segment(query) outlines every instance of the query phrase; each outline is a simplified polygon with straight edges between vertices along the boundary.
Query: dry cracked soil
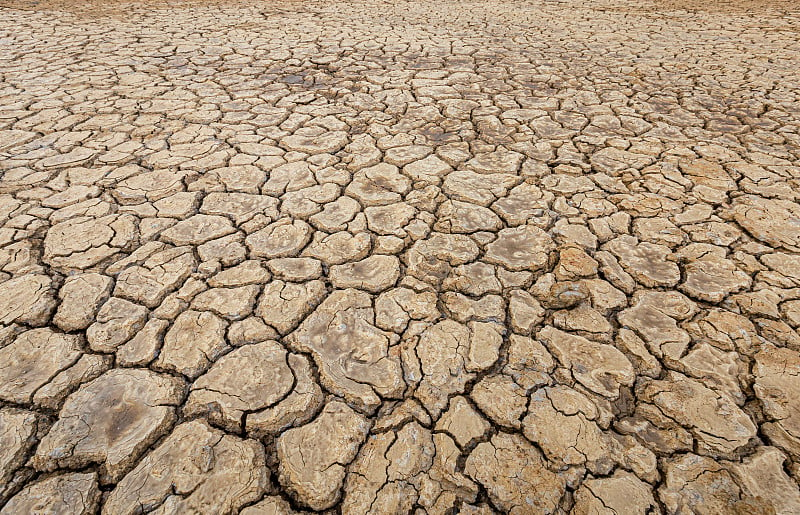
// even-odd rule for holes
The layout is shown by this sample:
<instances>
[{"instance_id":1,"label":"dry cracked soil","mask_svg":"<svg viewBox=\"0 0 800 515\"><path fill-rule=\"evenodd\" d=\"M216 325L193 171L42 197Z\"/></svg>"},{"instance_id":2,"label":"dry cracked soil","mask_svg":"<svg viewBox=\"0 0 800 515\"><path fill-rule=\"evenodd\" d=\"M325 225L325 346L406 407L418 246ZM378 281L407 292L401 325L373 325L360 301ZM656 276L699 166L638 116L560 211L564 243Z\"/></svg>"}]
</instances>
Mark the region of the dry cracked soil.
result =
<instances>
[{"instance_id":1,"label":"dry cracked soil","mask_svg":"<svg viewBox=\"0 0 800 515\"><path fill-rule=\"evenodd\" d=\"M648 0L346 1L0 1L0 514L290 513L385 514L800 514L800 11L795 1Z\"/></svg>"}]
</instances>

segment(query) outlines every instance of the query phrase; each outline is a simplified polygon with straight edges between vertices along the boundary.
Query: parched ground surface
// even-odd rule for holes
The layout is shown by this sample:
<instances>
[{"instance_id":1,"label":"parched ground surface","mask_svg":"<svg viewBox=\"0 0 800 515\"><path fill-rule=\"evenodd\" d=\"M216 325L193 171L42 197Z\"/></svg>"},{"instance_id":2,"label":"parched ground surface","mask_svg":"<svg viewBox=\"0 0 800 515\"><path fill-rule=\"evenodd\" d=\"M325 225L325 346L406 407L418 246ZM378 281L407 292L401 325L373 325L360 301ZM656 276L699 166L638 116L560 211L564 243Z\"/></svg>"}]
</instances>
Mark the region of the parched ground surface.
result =
<instances>
[{"instance_id":1,"label":"parched ground surface","mask_svg":"<svg viewBox=\"0 0 800 515\"><path fill-rule=\"evenodd\" d=\"M336 513L796 514L800 512L800 19L796 1L599 1L367 2L0 2L0 451L0 513Z\"/></svg>"}]
</instances>

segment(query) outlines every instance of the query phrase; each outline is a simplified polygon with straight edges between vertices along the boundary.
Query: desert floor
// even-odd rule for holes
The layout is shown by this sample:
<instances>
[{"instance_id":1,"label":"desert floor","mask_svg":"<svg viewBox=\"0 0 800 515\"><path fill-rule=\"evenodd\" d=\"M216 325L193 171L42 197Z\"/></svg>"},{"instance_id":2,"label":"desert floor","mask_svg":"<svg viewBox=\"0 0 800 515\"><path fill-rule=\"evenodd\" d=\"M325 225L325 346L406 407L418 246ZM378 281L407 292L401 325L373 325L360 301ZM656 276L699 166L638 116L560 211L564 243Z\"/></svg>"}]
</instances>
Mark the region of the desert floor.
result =
<instances>
[{"instance_id":1,"label":"desert floor","mask_svg":"<svg viewBox=\"0 0 800 515\"><path fill-rule=\"evenodd\" d=\"M1 0L0 5L0 504L2 513L243 513L247 515L316 511L347 514L796 514L800 512L800 10L796 1L347 1L73 2Z\"/></svg>"}]
</instances>

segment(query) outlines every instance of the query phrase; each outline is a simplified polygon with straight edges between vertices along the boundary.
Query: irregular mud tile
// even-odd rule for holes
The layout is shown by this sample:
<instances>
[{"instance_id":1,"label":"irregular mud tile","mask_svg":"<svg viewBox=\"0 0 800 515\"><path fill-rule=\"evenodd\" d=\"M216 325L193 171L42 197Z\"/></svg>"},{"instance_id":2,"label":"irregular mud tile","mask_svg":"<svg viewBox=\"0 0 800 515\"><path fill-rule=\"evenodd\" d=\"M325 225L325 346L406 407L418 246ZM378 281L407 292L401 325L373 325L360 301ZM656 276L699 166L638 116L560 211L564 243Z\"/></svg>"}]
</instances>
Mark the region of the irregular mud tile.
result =
<instances>
[{"instance_id":1,"label":"irregular mud tile","mask_svg":"<svg viewBox=\"0 0 800 515\"><path fill-rule=\"evenodd\" d=\"M795 328L795 330L800 329L800 300L795 300L784 302L781 307L782 318L788 321L789 325Z\"/></svg>"},{"instance_id":2,"label":"irregular mud tile","mask_svg":"<svg viewBox=\"0 0 800 515\"><path fill-rule=\"evenodd\" d=\"M390 513L409 512L418 496L413 484L417 482L416 475L430 468L434 452L434 444L430 433L413 422L406 425L397 433L389 432L376 435L367 441L352 464L344 488L344 496L341 513L353 514L358 513Z\"/></svg>"},{"instance_id":3,"label":"irregular mud tile","mask_svg":"<svg viewBox=\"0 0 800 515\"><path fill-rule=\"evenodd\" d=\"M294 376L294 385L292 391L274 406L257 412L248 414L245 422L248 435L261 436L275 434L289 427L295 427L306 423L312 419L322 405L324 398L323 392L315 380L309 359L304 356L290 353L287 360Z\"/></svg>"},{"instance_id":4,"label":"irregular mud tile","mask_svg":"<svg viewBox=\"0 0 800 515\"><path fill-rule=\"evenodd\" d=\"M660 374L662 370L662 366L658 359L649 351L645 342L630 329L622 328L618 332L614 342L617 348L624 352L626 356L631 362L636 370L637 374L653 378L657 378Z\"/></svg>"},{"instance_id":5,"label":"irregular mud tile","mask_svg":"<svg viewBox=\"0 0 800 515\"><path fill-rule=\"evenodd\" d=\"M750 356L758 350L759 339L754 325L746 316L721 309L712 309L696 320L682 324L695 341L706 341L724 351L731 351L735 350L743 354Z\"/></svg>"},{"instance_id":6,"label":"irregular mud tile","mask_svg":"<svg viewBox=\"0 0 800 515\"><path fill-rule=\"evenodd\" d=\"M394 256L375 255L354 263L331 266L329 275L331 283L338 288L356 288L365 290L372 293L379 293L393 286L397 281L400 275L400 263L398 258Z\"/></svg>"},{"instance_id":7,"label":"irregular mud tile","mask_svg":"<svg viewBox=\"0 0 800 515\"><path fill-rule=\"evenodd\" d=\"M680 280L680 271L677 264L668 260L672 253L669 248L664 246L645 242L638 242L636 238L628 235L619 237L602 246L604 250L608 250L618 258L623 268L638 282L646 287L674 287Z\"/></svg>"},{"instance_id":8,"label":"irregular mud tile","mask_svg":"<svg viewBox=\"0 0 800 515\"><path fill-rule=\"evenodd\" d=\"M498 322L505 319L506 306L502 297L498 295L487 295L475 300L458 293L449 292L440 295L440 299L444 305L444 313L459 322L465 323L469 321L481 321Z\"/></svg>"},{"instance_id":9,"label":"irregular mud tile","mask_svg":"<svg viewBox=\"0 0 800 515\"><path fill-rule=\"evenodd\" d=\"M732 299L740 309L742 313L751 317L757 317L762 316L770 318L779 318L780 316L778 305L780 301L780 297L776 292L771 289L761 289L757 291L737 294L732 297Z\"/></svg>"},{"instance_id":10,"label":"irregular mud tile","mask_svg":"<svg viewBox=\"0 0 800 515\"><path fill-rule=\"evenodd\" d=\"M437 297L435 293L429 292L418 293L408 288L393 288L380 294L375 301L375 325L379 328L399 334L403 333L411 320L417 320L431 322L437 319L440 315L437 305Z\"/></svg>"},{"instance_id":11,"label":"irregular mud tile","mask_svg":"<svg viewBox=\"0 0 800 515\"><path fill-rule=\"evenodd\" d=\"M609 312L617 309L626 307L628 302L627 296L621 291L608 282L601 279L590 279L581 281L581 282L589 291L592 307L607 316Z\"/></svg>"},{"instance_id":12,"label":"irregular mud tile","mask_svg":"<svg viewBox=\"0 0 800 515\"><path fill-rule=\"evenodd\" d=\"M188 310L181 313L166 334L161 352L154 365L158 369L177 372L186 376L191 379L195 379L204 372L229 348L224 338L226 326L224 321L212 313Z\"/></svg>"},{"instance_id":13,"label":"irregular mud tile","mask_svg":"<svg viewBox=\"0 0 800 515\"><path fill-rule=\"evenodd\" d=\"M526 390L549 383L552 379L552 373L556 366L555 361L543 344L528 337L513 334L509 336L508 357L502 372L510 377L519 385Z\"/></svg>"},{"instance_id":14,"label":"irregular mud tile","mask_svg":"<svg viewBox=\"0 0 800 515\"><path fill-rule=\"evenodd\" d=\"M296 328L313 310L323 299L326 292L326 288L323 282L318 280L300 284L283 282L278 280L274 280L265 286L256 309L255 314L263 319L265 323L273 327L281 334L287 334Z\"/></svg>"},{"instance_id":15,"label":"irregular mud tile","mask_svg":"<svg viewBox=\"0 0 800 515\"><path fill-rule=\"evenodd\" d=\"M342 157L342 161L347 164L348 170L356 171L365 167L374 165L380 162L382 157L382 153L375 145L375 139L371 136L367 134L353 135L350 143L345 147Z\"/></svg>"},{"instance_id":16,"label":"irregular mud tile","mask_svg":"<svg viewBox=\"0 0 800 515\"><path fill-rule=\"evenodd\" d=\"M208 173L216 175L227 191L255 194L259 193L261 185L265 182L267 174L256 166L248 165L238 165L213 169Z\"/></svg>"},{"instance_id":17,"label":"irregular mud tile","mask_svg":"<svg viewBox=\"0 0 800 515\"><path fill-rule=\"evenodd\" d=\"M402 258L408 268L407 274L434 285L440 285L450 272L452 268L475 260L479 254L479 248L473 240L465 235L450 235L436 232L431 234L428 238L415 242Z\"/></svg>"},{"instance_id":18,"label":"irregular mud tile","mask_svg":"<svg viewBox=\"0 0 800 515\"><path fill-rule=\"evenodd\" d=\"M257 297L261 290L261 287L257 285L252 285L232 288L212 288L197 295L193 300L191 304L191 308L199 311L210 311L229 320L240 320L247 317L252 313Z\"/></svg>"},{"instance_id":19,"label":"irregular mud tile","mask_svg":"<svg viewBox=\"0 0 800 515\"><path fill-rule=\"evenodd\" d=\"M636 376L633 366L623 353L611 345L594 342L582 337L563 332L551 326L547 326L537 333L537 338L545 343L556 358L565 366L570 369L575 379L591 391L612 399L618 398L621 386L632 386Z\"/></svg>"},{"instance_id":20,"label":"irregular mud tile","mask_svg":"<svg viewBox=\"0 0 800 515\"><path fill-rule=\"evenodd\" d=\"M272 220L278 219L279 214L278 209L279 199L264 195L253 195L245 193L230 193L212 192L205 197L200 208L200 213L224 216L233 218L237 226L249 221L257 215L261 214Z\"/></svg>"},{"instance_id":21,"label":"irregular mud tile","mask_svg":"<svg viewBox=\"0 0 800 515\"><path fill-rule=\"evenodd\" d=\"M772 444L782 448L796 459L800 459L800 351L766 345L755 356L755 365L752 370L755 377L754 391L763 406L767 421L762 426L762 430Z\"/></svg>"},{"instance_id":22,"label":"irregular mud tile","mask_svg":"<svg viewBox=\"0 0 800 515\"><path fill-rule=\"evenodd\" d=\"M424 428L414 421L405 425L397 431L395 441L385 454L388 464L386 471L388 480L394 482L415 482L416 476L421 473L430 469L432 465L435 452L433 439L430 431Z\"/></svg>"},{"instance_id":23,"label":"irregular mud tile","mask_svg":"<svg viewBox=\"0 0 800 515\"><path fill-rule=\"evenodd\" d=\"M733 462L728 464L728 468L736 479L745 496L744 498L751 513L796 513L800 511L800 490L797 485L787 474L784 468L786 457L781 451L774 447L758 447L754 453L746 457L740 462Z\"/></svg>"},{"instance_id":24,"label":"irregular mud tile","mask_svg":"<svg viewBox=\"0 0 800 515\"><path fill-rule=\"evenodd\" d=\"M665 458L665 480L657 494L669 513L734 513L741 509L743 513L755 513L750 506L733 476L722 464L709 458L692 454L686 454Z\"/></svg>"},{"instance_id":25,"label":"irregular mud tile","mask_svg":"<svg viewBox=\"0 0 800 515\"><path fill-rule=\"evenodd\" d=\"M169 325L168 321L155 318L151 318L135 336L117 349L116 354L117 363L124 367L145 366L152 362L157 357L163 341L163 337Z\"/></svg>"},{"instance_id":26,"label":"irregular mud tile","mask_svg":"<svg viewBox=\"0 0 800 515\"><path fill-rule=\"evenodd\" d=\"M53 318L53 324L65 331L73 331L85 329L91 325L97 315L100 308L111 294L113 280L109 277L95 273L87 273L68 277L59 291L60 305Z\"/></svg>"},{"instance_id":27,"label":"irregular mud tile","mask_svg":"<svg viewBox=\"0 0 800 515\"><path fill-rule=\"evenodd\" d=\"M262 266L260 260L247 260L233 267L222 271L209 278L207 282L210 287L215 288L230 288L252 284L265 284L270 280L271 275L267 269Z\"/></svg>"},{"instance_id":28,"label":"irregular mud tile","mask_svg":"<svg viewBox=\"0 0 800 515\"><path fill-rule=\"evenodd\" d=\"M677 325L676 319L668 315L664 297L656 293L652 295L640 297L634 306L619 313L618 318L619 323L625 328L634 331L646 344L649 351L658 358L679 359L685 352L691 340L689 334Z\"/></svg>"},{"instance_id":29,"label":"irregular mud tile","mask_svg":"<svg viewBox=\"0 0 800 515\"><path fill-rule=\"evenodd\" d=\"M599 263L602 276L610 282L614 286L629 295L633 293L637 286L636 282L630 274L624 270L617 259L612 253L605 251L599 251L595 253L595 257Z\"/></svg>"},{"instance_id":30,"label":"irregular mud tile","mask_svg":"<svg viewBox=\"0 0 800 515\"><path fill-rule=\"evenodd\" d=\"M402 201L403 196L411 190L411 183L410 179L401 174L396 166L386 163L381 163L374 166L363 169L354 174L352 182L345 188L345 193L359 201L363 206L376 206L392 204Z\"/></svg>"},{"instance_id":31,"label":"irregular mud tile","mask_svg":"<svg viewBox=\"0 0 800 515\"><path fill-rule=\"evenodd\" d=\"M425 183L437 184L441 182L441 177L449 177L449 173L452 169L450 165L435 155L430 155L422 159L406 164L403 168L403 173L416 181L421 181Z\"/></svg>"},{"instance_id":32,"label":"irregular mud tile","mask_svg":"<svg viewBox=\"0 0 800 515\"><path fill-rule=\"evenodd\" d=\"M470 171L457 170L447 175L442 186L442 191L453 199L486 207L499 198L506 197L508 190L520 181L516 175L508 174L494 174L488 175L480 174Z\"/></svg>"},{"instance_id":33,"label":"irregular mud tile","mask_svg":"<svg viewBox=\"0 0 800 515\"><path fill-rule=\"evenodd\" d=\"M318 306L286 340L292 349L301 352L310 352L319 368L321 381L327 389L365 410L374 411L380 404L380 397L397 398L405 389L399 357L390 347L397 343L398 337L392 333L384 332L373 325L375 317L371 297L364 292L349 289L334 291Z\"/></svg>"},{"instance_id":34,"label":"irregular mud tile","mask_svg":"<svg viewBox=\"0 0 800 515\"><path fill-rule=\"evenodd\" d=\"M37 165L47 169L50 168L59 168L71 166L76 166L80 164L85 163L94 157L98 153L90 148L77 147L69 152L62 154L46 158L38 162Z\"/></svg>"},{"instance_id":35,"label":"irregular mud tile","mask_svg":"<svg viewBox=\"0 0 800 515\"><path fill-rule=\"evenodd\" d=\"M23 145L37 137L37 133L29 131L21 130L5 129L0 132L0 151L4 151L19 146Z\"/></svg>"},{"instance_id":36,"label":"irregular mud tile","mask_svg":"<svg viewBox=\"0 0 800 515\"><path fill-rule=\"evenodd\" d=\"M491 205L492 210L498 214L509 226L518 226L530 223L547 225L552 219L550 208L554 198L552 192L542 190L533 184L523 183L510 190L507 196L500 198Z\"/></svg>"},{"instance_id":37,"label":"irregular mud tile","mask_svg":"<svg viewBox=\"0 0 800 515\"><path fill-rule=\"evenodd\" d=\"M32 461L36 470L49 471L58 468L79 468L94 464L100 465L100 477L102 482L117 482L131 468L146 449L169 430L176 419L176 407L184 398L185 384L179 379L141 369L114 369L85 385L67 398L56 422L38 446Z\"/></svg>"},{"instance_id":38,"label":"irregular mud tile","mask_svg":"<svg viewBox=\"0 0 800 515\"><path fill-rule=\"evenodd\" d=\"M244 236L240 233L234 233L224 237L209 241L197 247L197 252L201 261L211 262L218 261L224 266L231 266L240 263L246 259L247 255L247 250L244 244Z\"/></svg>"},{"instance_id":39,"label":"irregular mud tile","mask_svg":"<svg viewBox=\"0 0 800 515\"><path fill-rule=\"evenodd\" d=\"M144 326L148 312L147 308L119 298L113 297L104 303L97 315L97 321L87 328L86 334L90 347L95 351L108 353L115 352L118 347L129 340Z\"/></svg>"},{"instance_id":40,"label":"irregular mud tile","mask_svg":"<svg viewBox=\"0 0 800 515\"><path fill-rule=\"evenodd\" d=\"M184 190L183 179L186 173L164 170L158 170L149 172L136 173L118 183L111 193L122 205L138 204L144 202L154 202Z\"/></svg>"},{"instance_id":41,"label":"irregular mud tile","mask_svg":"<svg viewBox=\"0 0 800 515\"><path fill-rule=\"evenodd\" d=\"M110 494L103 507L104 512L133 515L141 510L149 511L156 510L166 513L195 513L222 514L235 512L243 506L260 498L269 484L269 474L265 464L263 445L254 440L244 440L210 427L198 420L179 424L164 441L141 460L136 467L121 480Z\"/></svg>"},{"instance_id":42,"label":"irregular mud tile","mask_svg":"<svg viewBox=\"0 0 800 515\"><path fill-rule=\"evenodd\" d=\"M466 474L484 486L493 504L509 514L540 513L555 513L565 492L566 481L561 477L547 469L545 460L537 449L518 435L500 433L492 437L491 441L479 444L467 458L465 469Z\"/></svg>"},{"instance_id":43,"label":"irregular mud tile","mask_svg":"<svg viewBox=\"0 0 800 515\"><path fill-rule=\"evenodd\" d=\"M68 394L75 390L80 384L90 381L98 377L113 366L113 357L93 354L84 354L73 366L59 373L47 384L38 389L33 397L34 404L55 410L59 407Z\"/></svg>"},{"instance_id":44,"label":"irregular mud tile","mask_svg":"<svg viewBox=\"0 0 800 515\"><path fill-rule=\"evenodd\" d=\"M552 309L571 308L580 304L589 298L590 291L582 281L574 282L575 281L555 282L554 274L544 274L534 285L531 289L532 293L542 304L546 308Z\"/></svg>"},{"instance_id":45,"label":"irregular mud tile","mask_svg":"<svg viewBox=\"0 0 800 515\"><path fill-rule=\"evenodd\" d=\"M315 214L308 219L312 225L319 230L332 233L345 230L348 224L362 209L358 201L348 196L342 196L332 202L325 204L321 212Z\"/></svg>"},{"instance_id":46,"label":"irregular mud tile","mask_svg":"<svg viewBox=\"0 0 800 515\"><path fill-rule=\"evenodd\" d=\"M372 232L382 235L392 235L400 237L404 237L407 233L403 230L414 217L417 211L411 206L404 202L392 204L383 206L374 206L368 207L364 210L367 220L367 225Z\"/></svg>"},{"instance_id":47,"label":"irregular mud tile","mask_svg":"<svg viewBox=\"0 0 800 515\"><path fill-rule=\"evenodd\" d=\"M155 207L158 212L159 217L168 217L180 219L188 218L197 211L200 196L198 192L180 192L160 200L153 203L153 207Z\"/></svg>"},{"instance_id":48,"label":"irregular mud tile","mask_svg":"<svg viewBox=\"0 0 800 515\"><path fill-rule=\"evenodd\" d=\"M674 248L685 242L686 236L682 229L678 227L668 220L660 218L636 218L633 224L635 236L641 240Z\"/></svg>"},{"instance_id":49,"label":"irregular mud tile","mask_svg":"<svg viewBox=\"0 0 800 515\"><path fill-rule=\"evenodd\" d=\"M651 490L651 486L643 482L632 474L617 470L612 477L586 480L575 493L575 504L571 512L577 515L586 515L593 514L610 515L626 513L633 515L643 515L658 511L658 506Z\"/></svg>"},{"instance_id":50,"label":"irregular mud tile","mask_svg":"<svg viewBox=\"0 0 800 515\"><path fill-rule=\"evenodd\" d=\"M345 478L345 468L355 457L369 430L369 421L339 401L330 401L314 421L304 426L287 430L277 440L277 454L279 462L279 480L296 501L315 510L322 510L332 507L340 498L342 485Z\"/></svg>"},{"instance_id":51,"label":"irregular mud tile","mask_svg":"<svg viewBox=\"0 0 800 515\"><path fill-rule=\"evenodd\" d=\"M126 268L119 273L113 295L135 302L140 303L152 309L158 306L170 292L180 287L193 271L197 264L190 247L166 247L147 256L142 263Z\"/></svg>"},{"instance_id":52,"label":"irregular mud tile","mask_svg":"<svg viewBox=\"0 0 800 515\"><path fill-rule=\"evenodd\" d=\"M500 265L512 271L534 271L542 269L547 263L549 258L549 253L555 249L555 245L550 237L544 231L534 226L527 225L499 231L497 239L488 245L484 258L487 262Z\"/></svg>"},{"instance_id":53,"label":"irregular mud tile","mask_svg":"<svg viewBox=\"0 0 800 515\"><path fill-rule=\"evenodd\" d=\"M784 253L774 253L761 256L760 261L773 270L789 280L792 286L800 287L800 256Z\"/></svg>"},{"instance_id":54,"label":"irregular mud tile","mask_svg":"<svg viewBox=\"0 0 800 515\"><path fill-rule=\"evenodd\" d=\"M161 238L168 242L178 246L183 245L198 245L227 235L236 231L228 218L221 216L198 214L183 220L161 233Z\"/></svg>"},{"instance_id":55,"label":"irregular mud tile","mask_svg":"<svg viewBox=\"0 0 800 515\"><path fill-rule=\"evenodd\" d=\"M479 262L476 262L455 267L450 274L444 281L442 287L447 290L456 290L468 295L476 296L480 296L490 293L498 294L502 292L502 286L496 275L496 271L494 266Z\"/></svg>"},{"instance_id":56,"label":"irregular mud tile","mask_svg":"<svg viewBox=\"0 0 800 515\"><path fill-rule=\"evenodd\" d=\"M295 257L304 246L311 240L312 228L306 223L301 220L293 220L289 218L283 218L247 236L245 242L253 257L273 258L286 257Z\"/></svg>"},{"instance_id":57,"label":"irregular mud tile","mask_svg":"<svg viewBox=\"0 0 800 515\"><path fill-rule=\"evenodd\" d=\"M436 429L447 433L451 435L461 447L465 447L488 432L491 426L470 404L464 397L458 396L452 398L447 411L443 413L436 425Z\"/></svg>"},{"instance_id":58,"label":"irregular mud tile","mask_svg":"<svg viewBox=\"0 0 800 515\"><path fill-rule=\"evenodd\" d=\"M737 268L731 260L706 257L686 264L684 268L685 279L679 287L686 294L699 300L717 303L723 300L727 295L750 287L751 283L750 276Z\"/></svg>"},{"instance_id":59,"label":"irregular mud tile","mask_svg":"<svg viewBox=\"0 0 800 515\"><path fill-rule=\"evenodd\" d=\"M289 502L279 496L275 495L266 497L258 503L246 507L240 511L240 515L286 515L305 514L310 512L296 510L292 508Z\"/></svg>"},{"instance_id":60,"label":"irregular mud tile","mask_svg":"<svg viewBox=\"0 0 800 515\"><path fill-rule=\"evenodd\" d=\"M471 334L469 352L467 358L466 369L471 372L481 371L489 368L499 359L500 351L506 331L504 326L498 323L492 322L480 322L472 321L468 323Z\"/></svg>"},{"instance_id":61,"label":"irregular mud tile","mask_svg":"<svg viewBox=\"0 0 800 515\"><path fill-rule=\"evenodd\" d=\"M316 258L329 266L337 265L362 259L368 255L372 246L370 234L366 232L360 232L354 235L346 231L340 231L329 235L321 232L314 233L313 239L303 251L301 255Z\"/></svg>"},{"instance_id":62,"label":"irregular mud tile","mask_svg":"<svg viewBox=\"0 0 800 515\"><path fill-rule=\"evenodd\" d=\"M240 346L279 338L277 331L273 328L267 325L259 318L255 316L251 316L240 321L233 322L228 328L227 337L228 343L236 347Z\"/></svg>"},{"instance_id":63,"label":"irregular mud tile","mask_svg":"<svg viewBox=\"0 0 800 515\"><path fill-rule=\"evenodd\" d=\"M557 280L564 281L575 280L583 278L596 276L598 272L598 263L583 250L575 247L569 247L560 251L558 264L554 271Z\"/></svg>"},{"instance_id":64,"label":"irregular mud tile","mask_svg":"<svg viewBox=\"0 0 800 515\"><path fill-rule=\"evenodd\" d=\"M800 205L794 202L778 199L767 199L752 195L742 195L733 201L731 212L736 222L750 234L757 239L775 247L780 247L795 252L800 252L800 230L798 230L796 221L800 216Z\"/></svg>"},{"instance_id":65,"label":"irregular mud tile","mask_svg":"<svg viewBox=\"0 0 800 515\"><path fill-rule=\"evenodd\" d=\"M511 328L518 334L529 335L544 318L545 312L540 303L531 294L523 290L513 290L509 293L508 308L508 312L511 323Z\"/></svg>"},{"instance_id":66,"label":"irregular mud tile","mask_svg":"<svg viewBox=\"0 0 800 515\"><path fill-rule=\"evenodd\" d=\"M600 340L607 341L614 328L607 318L586 304L583 304L570 310L562 310L558 311L553 314L553 324L560 329L568 331L574 331L589 335Z\"/></svg>"},{"instance_id":67,"label":"irregular mud tile","mask_svg":"<svg viewBox=\"0 0 800 515\"><path fill-rule=\"evenodd\" d=\"M58 333L48 328L28 330L20 334L9 344L0 349L0 399L19 404L31 403L34 393L53 379L57 374L77 363L82 354L80 336Z\"/></svg>"},{"instance_id":68,"label":"irregular mud tile","mask_svg":"<svg viewBox=\"0 0 800 515\"><path fill-rule=\"evenodd\" d=\"M614 425L614 429L623 435L636 435L643 444L660 455L670 455L693 450L694 443L692 435L673 420L668 418L654 406L647 404L638 404L632 416L620 419Z\"/></svg>"},{"instance_id":69,"label":"irregular mud tile","mask_svg":"<svg viewBox=\"0 0 800 515\"><path fill-rule=\"evenodd\" d=\"M319 279L323 272L322 264L318 260L306 257L300 258L279 258L268 261L267 265L275 278L287 281L300 282Z\"/></svg>"},{"instance_id":70,"label":"irregular mud tile","mask_svg":"<svg viewBox=\"0 0 800 515\"><path fill-rule=\"evenodd\" d=\"M453 509L462 501L474 502L478 492L478 486L461 472L461 468L458 463L461 452L450 436L434 432L433 437L435 452L432 465L425 475L421 476L417 490L419 494L418 503L424 507L429 513L443 513Z\"/></svg>"},{"instance_id":71,"label":"irregular mud tile","mask_svg":"<svg viewBox=\"0 0 800 515\"><path fill-rule=\"evenodd\" d=\"M641 399L654 404L666 415L688 429L697 439L699 452L713 456L732 456L740 448L748 444L756 434L756 426L747 414L736 406L735 401L723 392L712 390L700 382L675 372L670 372L665 380L649 381L641 386Z\"/></svg>"},{"instance_id":72,"label":"irregular mud tile","mask_svg":"<svg viewBox=\"0 0 800 515\"><path fill-rule=\"evenodd\" d=\"M386 149L385 154L385 161L394 165L400 166L404 166L408 164L422 159L431 154L433 148L423 145L404 145Z\"/></svg>"},{"instance_id":73,"label":"irregular mud tile","mask_svg":"<svg viewBox=\"0 0 800 515\"><path fill-rule=\"evenodd\" d=\"M520 425L520 419L524 415L528 403L527 392L510 377L503 374L485 376L473 386L470 396L480 410L484 413L495 423L505 427L518 429Z\"/></svg>"},{"instance_id":74,"label":"irregular mud tile","mask_svg":"<svg viewBox=\"0 0 800 515\"><path fill-rule=\"evenodd\" d=\"M136 241L138 233L137 220L133 215L108 215L99 218L85 217L76 217L54 225L48 230L44 240L44 262L50 265L64 270L83 269L88 268L122 251L128 250Z\"/></svg>"},{"instance_id":75,"label":"irregular mud tile","mask_svg":"<svg viewBox=\"0 0 800 515\"><path fill-rule=\"evenodd\" d=\"M37 422L38 416L33 412L12 408L1 408L0 414L0 502L6 499L6 495L14 486L12 479L16 470L26 462L27 455L36 442Z\"/></svg>"},{"instance_id":76,"label":"irregular mud tile","mask_svg":"<svg viewBox=\"0 0 800 515\"><path fill-rule=\"evenodd\" d=\"M503 223L497 215L488 208L456 200L448 200L440 205L437 214L437 222L433 228L439 232L468 234L480 231L497 231L503 227Z\"/></svg>"},{"instance_id":77,"label":"irregular mud tile","mask_svg":"<svg viewBox=\"0 0 800 515\"><path fill-rule=\"evenodd\" d=\"M468 161L465 166L477 173L484 174L507 173L516 174L521 164L524 159L524 155L514 151L512 151L499 147L496 151L481 154Z\"/></svg>"},{"instance_id":78,"label":"irregular mud tile","mask_svg":"<svg viewBox=\"0 0 800 515\"><path fill-rule=\"evenodd\" d=\"M615 433L603 430L600 410L590 399L577 391L564 386L557 386L538 390L532 394L527 415L523 421L524 433L529 440L539 445L551 461L569 466L574 465L585 466L595 474L607 474L618 464L628 465L626 451L632 451L647 461L648 455L655 471L655 456L642 448L632 441L626 442Z\"/></svg>"},{"instance_id":79,"label":"irregular mud tile","mask_svg":"<svg viewBox=\"0 0 800 515\"><path fill-rule=\"evenodd\" d=\"M743 405L746 399L740 385L740 377L744 377L748 370L747 364L734 352L724 352L708 344L703 343L694 347L681 361L685 368L684 372L688 375L697 379L713 389L720 390L728 394L739 406Z\"/></svg>"},{"instance_id":80,"label":"irregular mud tile","mask_svg":"<svg viewBox=\"0 0 800 515\"><path fill-rule=\"evenodd\" d=\"M210 422L232 432L239 432L243 431L243 414L268 408L282 399L291 391L294 380L293 374L287 362L285 349L276 342L269 341L235 349L221 358L203 375L192 384L188 399L183 409L184 416L189 417L204 415L208 417Z\"/></svg>"},{"instance_id":81,"label":"irregular mud tile","mask_svg":"<svg viewBox=\"0 0 800 515\"><path fill-rule=\"evenodd\" d=\"M23 513L44 513L86 515L94 514L99 508L102 493L99 488L96 473L69 473L50 477L27 486L17 494L0 510L0 514L7 515Z\"/></svg>"},{"instance_id":82,"label":"irregular mud tile","mask_svg":"<svg viewBox=\"0 0 800 515\"><path fill-rule=\"evenodd\" d=\"M800 350L800 334L785 323L781 321L773 320L762 318L756 318L754 321L759 330L761 337L768 342L780 346L784 346L794 350Z\"/></svg>"},{"instance_id":83,"label":"irregular mud tile","mask_svg":"<svg viewBox=\"0 0 800 515\"><path fill-rule=\"evenodd\" d=\"M312 155L324 153L334 153L343 148L350 142L347 133L342 131L327 131L321 127L303 127L294 132L294 134L283 138L279 141L280 146L288 150L293 151L304 152Z\"/></svg>"},{"instance_id":84,"label":"irregular mud tile","mask_svg":"<svg viewBox=\"0 0 800 515\"><path fill-rule=\"evenodd\" d=\"M446 406L450 394L463 392L466 385L475 375L466 371L466 367L469 360L469 351L471 335L470 331L466 326L451 320L444 320L426 329L421 335L415 351L422 366L423 377L415 393L415 397L420 400L428 412L437 417Z\"/></svg>"},{"instance_id":85,"label":"irregular mud tile","mask_svg":"<svg viewBox=\"0 0 800 515\"><path fill-rule=\"evenodd\" d=\"M30 274L10 279L0 284L0 324L10 324L16 322L36 327L46 325L56 307L51 277L43 275Z\"/></svg>"}]
</instances>

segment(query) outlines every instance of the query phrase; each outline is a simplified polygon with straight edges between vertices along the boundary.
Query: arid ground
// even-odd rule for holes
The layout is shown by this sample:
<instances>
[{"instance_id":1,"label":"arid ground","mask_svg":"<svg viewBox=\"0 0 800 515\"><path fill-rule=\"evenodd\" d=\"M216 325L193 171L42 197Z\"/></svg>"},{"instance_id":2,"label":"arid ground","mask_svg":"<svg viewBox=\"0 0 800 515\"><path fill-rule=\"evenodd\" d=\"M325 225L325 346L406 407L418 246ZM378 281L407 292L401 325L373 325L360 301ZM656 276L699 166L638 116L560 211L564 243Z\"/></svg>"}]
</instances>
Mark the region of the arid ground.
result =
<instances>
[{"instance_id":1,"label":"arid ground","mask_svg":"<svg viewBox=\"0 0 800 515\"><path fill-rule=\"evenodd\" d=\"M291 513L312 511L347 514L800 514L800 4L790 0L270 1L0 1L0 514Z\"/></svg>"}]
</instances>

